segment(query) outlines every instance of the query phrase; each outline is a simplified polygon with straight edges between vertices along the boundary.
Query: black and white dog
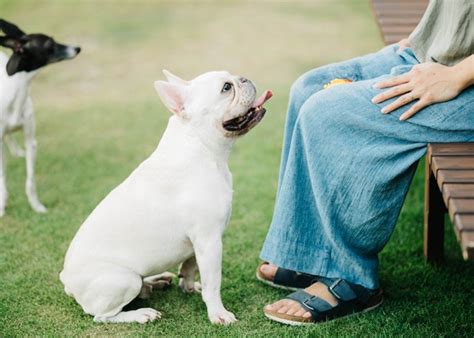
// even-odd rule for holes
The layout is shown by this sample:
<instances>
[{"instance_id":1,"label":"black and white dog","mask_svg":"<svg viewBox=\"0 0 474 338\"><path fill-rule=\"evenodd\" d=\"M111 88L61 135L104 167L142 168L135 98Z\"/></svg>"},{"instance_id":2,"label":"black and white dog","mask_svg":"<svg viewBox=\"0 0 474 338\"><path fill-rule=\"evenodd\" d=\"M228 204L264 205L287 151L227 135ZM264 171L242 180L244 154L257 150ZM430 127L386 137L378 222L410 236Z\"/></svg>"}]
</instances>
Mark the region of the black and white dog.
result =
<instances>
[{"instance_id":1,"label":"black and white dog","mask_svg":"<svg viewBox=\"0 0 474 338\"><path fill-rule=\"evenodd\" d=\"M5 153L5 143L14 156L22 157L26 155L26 167L27 171L26 192L31 207L37 212L44 213L46 209L37 196L34 174L36 152L35 123L32 102L29 94L31 81L40 68L52 63L74 58L80 51L79 47L63 45L56 42L50 37L43 34L26 34L15 25L4 20L0 19L0 29L5 35L0 37L0 45L12 49L14 53L9 57L5 54L0 52L0 217L4 215L7 202ZM23 128L25 139L25 152L15 143L14 139L7 137L10 133Z\"/></svg>"}]
</instances>

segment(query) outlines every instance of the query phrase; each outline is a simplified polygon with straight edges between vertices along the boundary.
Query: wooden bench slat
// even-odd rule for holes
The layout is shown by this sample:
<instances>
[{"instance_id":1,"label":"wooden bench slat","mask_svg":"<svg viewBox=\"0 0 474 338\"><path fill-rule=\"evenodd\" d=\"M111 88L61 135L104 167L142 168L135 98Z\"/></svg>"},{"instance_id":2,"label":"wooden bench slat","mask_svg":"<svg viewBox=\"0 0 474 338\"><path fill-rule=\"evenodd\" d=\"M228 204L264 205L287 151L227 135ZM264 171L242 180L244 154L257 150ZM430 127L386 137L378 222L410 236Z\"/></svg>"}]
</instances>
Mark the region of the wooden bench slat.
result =
<instances>
[{"instance_id":1,"label":"wooden bench slat","mask_svg":"<svg viewBox=\"0 0 474 338\"><path fill-rule=\"evenodd\" d=\"M375 13L378 18L385 18L402 17L415 19L416 17L419 21L421 18L423 13L413 13L412 11L406 10L395 10L388 13L381 11L375 8L374 9Z\"/></svg>"},{"instance_id":2,"label":"wooden bench slat","mask_svg":"<svg viewBox=\"0 0 474 338\"><path fill-rule=\"evenodd\" d=\"M422 6L427 7L429 0L377 0L373 0L372 3L376 6L399 6L414 7L418 7Z\"/></svg>"},{"instance_id":3,"label":"wooden bench slat","mask_svg":"<svg viewBox=\"0 0 474 338\"><path fill-rule=\"evenodd\" d=\"M399 8L392 8L388 11L384 8L382 8L378 6L374 6L374 11L378 18L387 17L397 17L414 18L418 18L418 22L421 19L424 13L424 9L406 9L401 7Z\"/></svg>"},{"instance_id":4,"label":"wooden bench slat","mask_svg":"<svg viewBox=\"0 0 474 338\"><path fill-rule=\"evenodd\" d=\"M461 234L461 236L460 240L462 249L463 257L466 260L474 260L474 232L465 232Z\"/></svg>"},{"instance_id":5,"label":"wooden bench slat","mask_svg":"<svg viewBox=\"0 0 474 338\"><path fill-rule=\"evenodd\" d=\"M398 35L403 34L408 36L411 32L412 31L411 29L407 29L407 27L401 26L396 26L388 25L381 28L384 34L386 33L388 35Z\"/></svg>"},{"instance_id":6,"label":"wooden bench slat","mask_svg":"<svg viewBox=\"0 0 474 338\"><path fill-rule=\"evenodd\" d=\"M385 17L380 17L379 22L382 27L382 28L391 25L403 25L403 26L415 28L419 21L419 18L411 17L401 17L393 16L395 17L387 16Z\"/></svg>"},{"instance_id":7,"label":"wooden bench slat","mask_svg":"<svg viewBox=\"0 0 474 338\"><path fill-rule=\"evenodd\" d=\"M421 19L424 13L424 9L413 9L415 10L400 8L393 8L388 11L386 9L378 7L379 6L374 6L374 11L378 18L385 17L397 17L414 18L418 18L418 22Z\"/></svg>"},{"instance_id":8,"label":"wooden bench slat","mask_svg":"<svg viewBox=\"0 0 474 338\"><path fill-rule=\"evenodd\" d=\"M449 205L449 199L454 198L474 198L474 184L444 184L443 186L442 193L444 201L446 205Z\"/></svg>"},{"instance_id":9,"label":"wooden bench slat","mask_svg":"<svg viewBox=\"0 0 474 338\"><path fill-rule=\"evenodd\" d=\"M474 143L448 143L444 144L429 144L429 148L431 151L431 156L443 155L452 156L459 154L460 155L470 155L474 154Z\"/></svg>"},{"instance_id":10,"label":"wooden bench slat","mask_svg":"<svg viewBox=\"0 0 474 338\"><path fill-rule=\"evenodd\" d=\"M427 5L427 3L419 2L413 2L401 3L397 1L398 2L376 2L374 3L374 7L390 12L394 9L398 9L409 10L414 12L418 11L422 11L422 12L426 9Z\"/></svg>"},{"instance_id":11,"label":"wooden bench slat","mask_svg":"<svg viewBox=\"0 0 474 338\"><path fill-rule=\"evenodd\" d=\"M457 214L459 215L455 215L454 220L455 230L461 233L462 232L474 232L474 215L470 214Z\"/></svg>"},{"instance_id":12,"label":"wooden bench slat","mask_svg":"<svg viewBox=\"0 0 474 338\"><path fill-rule=\"evenodd\" d=\"M437 173L437 181L441 191L444 183L474 183L474 170L458 170L440 169Z\"/></svg>"},{"instance_id":13,"label":"wooden bench slat","mask_svg":"<svg viewBox=\"0 0 474 338\"><path fill-rule=\"evenodd\" d=\"M474 215L470 214L460 214L455 216L455 224L458 230L462 232L466 231L469 232L474 232Z\"/></svg>"},{"instance_id":14,"label":"wooden bench slat","mask_svg":"<svg viewBox=\"0 0 474 338\"><path fill-rule=\"evenodd\" d=\"M471 154L471 156L466 155L460 156L431 156L431 165L436 176L439 170L445 169L454 170L474 170L474 154Z\"/></svg>"},{"instance_id":15,"label":"wooden bench slat","mask_svg":"<svg viewBox=\"0 0 474 338\"><path fill-rule=\"evenodd\" d=\"M411 3L415 0L372 0L372 3L406 3ZM430 1L428 0L417 0L415 1L422 2L428 3Z\"/></svg>"},{"instance_id":16,"label":"wooden bench slat","mask_svg":"<svg viewBox=\"0 0 474 338\"><path fill-rule=\"evenodd\" d=\"M474 199L455 198L451 198L449 201L448 210L451 221L454 223L455 216L459 214L474 214Z\"/></svg>"}]
</instances>

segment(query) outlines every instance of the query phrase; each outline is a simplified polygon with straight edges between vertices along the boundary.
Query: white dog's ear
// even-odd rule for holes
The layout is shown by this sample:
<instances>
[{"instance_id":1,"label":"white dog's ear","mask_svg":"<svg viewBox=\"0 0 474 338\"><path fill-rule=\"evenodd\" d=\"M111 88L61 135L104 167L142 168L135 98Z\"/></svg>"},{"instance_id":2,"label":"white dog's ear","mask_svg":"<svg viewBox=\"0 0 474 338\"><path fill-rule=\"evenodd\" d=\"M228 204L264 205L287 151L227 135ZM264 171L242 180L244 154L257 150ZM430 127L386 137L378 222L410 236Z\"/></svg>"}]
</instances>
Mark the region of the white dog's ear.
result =
<instances>
[{"instance_id":1,"label":"white dog's ear","mask_svg":"<svg viewBox=\"0 0 474 338\"><path fill-rule=\"evenodd\" d=\"M184 80L177 76L173 74L169 71L165 69L161 70L169 82L173 84L184 85L188 85L189 83L188 81Z\"/></svg>"},{"instance_id":2,"label":"white dog's ear","mask_svg":"<svg viewBox=\"0 0 474 338\"><path fill-rule=\"evenodd\" d=\"M172 112L181 117L185 117L184 102L185 88L180 85L174 84L164 81L155 81L154 86L162 101L165 106Z\"/></svg>"}]
</instances>

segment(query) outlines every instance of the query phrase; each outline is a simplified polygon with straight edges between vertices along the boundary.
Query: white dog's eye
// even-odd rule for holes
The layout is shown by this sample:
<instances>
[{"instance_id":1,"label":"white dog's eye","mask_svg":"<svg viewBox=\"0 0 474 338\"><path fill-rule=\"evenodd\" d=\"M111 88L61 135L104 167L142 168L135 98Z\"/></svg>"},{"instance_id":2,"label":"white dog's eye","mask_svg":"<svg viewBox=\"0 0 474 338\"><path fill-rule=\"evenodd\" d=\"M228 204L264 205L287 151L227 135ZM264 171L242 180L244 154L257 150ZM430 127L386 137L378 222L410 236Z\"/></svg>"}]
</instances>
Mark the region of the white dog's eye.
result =
<instances>
[{"instance_id":1,"label":"white dog's eye","mask_svg":"<svg viewBox=\"0 0 474 338\"><path fill-rule=\"evenodd\" d=\"M231 84L233 83L226 82L223 87L222 89L222 93L223 93L227 92L231 90L233 85Z\"/></svg>"}]
</instances>

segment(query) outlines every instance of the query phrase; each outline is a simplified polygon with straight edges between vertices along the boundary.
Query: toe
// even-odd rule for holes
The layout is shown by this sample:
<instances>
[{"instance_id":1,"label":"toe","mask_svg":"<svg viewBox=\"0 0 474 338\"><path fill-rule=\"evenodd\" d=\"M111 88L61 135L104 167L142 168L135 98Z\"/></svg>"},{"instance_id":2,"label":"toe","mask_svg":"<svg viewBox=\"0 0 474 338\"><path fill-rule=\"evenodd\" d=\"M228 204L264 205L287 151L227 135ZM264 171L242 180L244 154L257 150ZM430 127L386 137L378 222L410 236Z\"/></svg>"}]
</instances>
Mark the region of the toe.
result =
<instances>
[{"instance_id":1,"label":"toe","mask_svg":"<svg viewBox=\"0 0 474 338\"><path fill-rule=\"evenodd\" d=\"M260 267L260 271L266 279L271 280L273 280L276 273L277 267L274 265L269 263L267 264L262 264Z\"/></svg>"},{"instance_id":2,"label":"toe","mask_svg":"<svg viewBox=\"0 0 474 338\"><path fill-rule=\"evenodd\" d=\"M287 300L280 300L276 302L268 305L265 308L265 309L273 311L278 311L280 308L286 304Z\"/></svg>"},{"instance_id":3,"label":"toe","mask_svg":"<svg viewBox=\"0 0 474 338\"><path fill-rule=\"evenodd\" d=\"M303 316L307 311L301 308L300 308L292 315L299 317L303 317Z\"/></svg>"},{"instance_id":4,"label":"toe","mask_svg":"<svg viewBox=\"0 0 474 338\"><path fill-rule=\"evenodd\" d=\"M301 306L295 302L295 303L291 305L291 306L286 313L289 315L293 315L299 311L301 310Z\"/></svg>"},{"instance_id":5,"label":"toe","mask_svg":"<svg viewBox=\"0 0 474 338\"><path fill-rule=\"evenodd\" d=\"M284 313L286 314L290 308L291 307L287 305L283 305L283 306L279 308L277 312L280 313Z\"/></svg>"}]
</instances>

